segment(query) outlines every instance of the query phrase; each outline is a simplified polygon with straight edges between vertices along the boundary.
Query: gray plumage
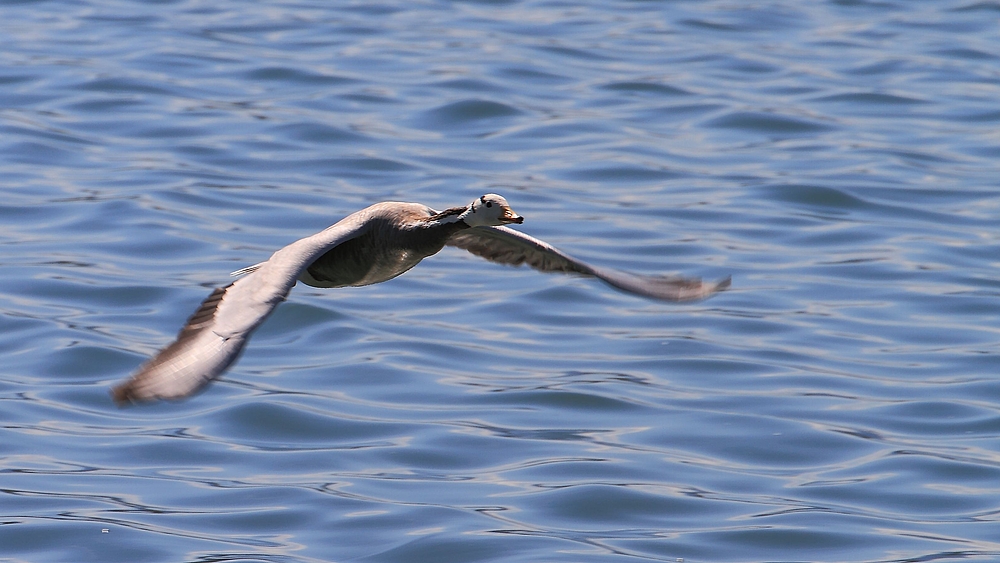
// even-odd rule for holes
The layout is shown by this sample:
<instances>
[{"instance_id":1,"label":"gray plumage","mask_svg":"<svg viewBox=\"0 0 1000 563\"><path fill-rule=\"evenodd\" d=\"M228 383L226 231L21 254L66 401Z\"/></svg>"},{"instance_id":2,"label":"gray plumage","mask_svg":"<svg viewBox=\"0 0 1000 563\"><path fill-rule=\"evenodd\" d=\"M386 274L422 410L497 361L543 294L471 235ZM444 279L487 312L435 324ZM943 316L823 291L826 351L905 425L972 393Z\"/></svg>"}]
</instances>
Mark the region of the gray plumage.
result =
<instances>
[{"instance_id":1,"label":"gray plumage","mask_svg":"<svg viewBox=\"0 0 1000 563\"><path fill-rule=\"evenodd\" d=\"M611 286L626 292L664 301L689 301L703 298L730 286L731 277L712 283L707 283L698 278L689 278L680 276L642 275L594 266L572 257L543 241L503 226L495 226L461 231L451 236L446 244L463 249L493 262L517 266L524 264L543 272L563 272L598 278Z\"/></svg>"},{"instance_id":2,"label":"gray plumage","mask_svg":"<svg viewBox=\"0 0 1000 563\"><path fill-rule=\"evenodd\" d=\"M592 266L569 256L544 242L502 225L524 222L499 195L487 194L466 206L439 212L418 203L382 202L352 214L323 231L297 241L275 252L268 260L233 273L244 276L222 288L215 289L189 319L175 341L149 360L130 378L112 390L113 399L119 403L182 398L192 394L225 371L237 359L250 335L286 297L296 281L320 288L367 285L389 280L409 270L424 258L437 253L446 245L456 246L494 262L513 265L525 264L544 272L563 272L595 277L623 291L665 301L682 301L704 298L729 286L729 278L709 284L697 279L672 276L645 276Z\"/></svg>"}]
</instances>

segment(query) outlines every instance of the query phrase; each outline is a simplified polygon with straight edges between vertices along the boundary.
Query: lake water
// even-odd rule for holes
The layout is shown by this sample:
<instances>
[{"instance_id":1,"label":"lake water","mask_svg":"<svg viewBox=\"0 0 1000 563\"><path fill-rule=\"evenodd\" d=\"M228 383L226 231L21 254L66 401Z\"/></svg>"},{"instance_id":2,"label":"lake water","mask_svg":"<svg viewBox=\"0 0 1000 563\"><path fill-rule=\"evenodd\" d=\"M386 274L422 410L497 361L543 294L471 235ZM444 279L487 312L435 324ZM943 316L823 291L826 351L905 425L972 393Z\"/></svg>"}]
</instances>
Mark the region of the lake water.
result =
<instances>
[{"instance_id":1,"label":"lake water","mask_svg":"<svg viewBox=\"0 0 1000 563\"><path fill-rule=\"evenodd\" d=\"M0 417L0 560L15 562L509 562L992 561L1000 559L1000 6L992 1L684 1L309 2L15 0L0 3ZM701 302L673 306L623 294L595 281L496 265L450 248L400 278L376 286L323 291L300 286L257 333L240 362L222 379L189 401L118 409L107 391L172 338L200 301L234 271L375 201L419 201L440 209L464 204L485 192L501 192L527 221L517 228L599 265L647 273L670 272L733 280L732 290Z\"/></svg>"}]
</instances>

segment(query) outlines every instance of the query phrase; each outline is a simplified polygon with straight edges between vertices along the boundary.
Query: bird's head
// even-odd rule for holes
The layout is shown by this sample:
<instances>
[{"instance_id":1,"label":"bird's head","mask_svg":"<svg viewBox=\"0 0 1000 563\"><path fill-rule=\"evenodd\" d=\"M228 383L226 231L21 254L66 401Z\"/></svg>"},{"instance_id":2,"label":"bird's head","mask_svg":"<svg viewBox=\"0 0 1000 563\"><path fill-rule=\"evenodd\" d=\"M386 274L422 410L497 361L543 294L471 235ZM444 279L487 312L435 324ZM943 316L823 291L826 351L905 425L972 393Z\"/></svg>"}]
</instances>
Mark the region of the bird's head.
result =
<instances>
[{"instance_id":1,"label":"bird's head","mask_svg":"<svg viewBox=\"0 0 1000 563\"><path fill-rule=\"evenodd\" d=\"M495 194L485 194L469 204L467 210L463 215L464 221L471 226L498 226L513 223L523 223L524 218L516 214L502 196Z\"/></svg>"}]
</instances>

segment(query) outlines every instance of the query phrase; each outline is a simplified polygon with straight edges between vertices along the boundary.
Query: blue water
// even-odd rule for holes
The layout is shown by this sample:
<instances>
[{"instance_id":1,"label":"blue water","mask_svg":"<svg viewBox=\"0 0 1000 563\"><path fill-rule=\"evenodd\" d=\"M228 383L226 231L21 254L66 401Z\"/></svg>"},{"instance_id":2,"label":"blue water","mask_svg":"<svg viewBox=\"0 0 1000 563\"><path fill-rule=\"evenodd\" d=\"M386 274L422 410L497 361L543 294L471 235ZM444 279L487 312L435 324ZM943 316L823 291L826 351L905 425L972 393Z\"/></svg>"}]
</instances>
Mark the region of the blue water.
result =
<instances>
[{"instance_id":1,"label":"blue water","mask_svg":"<svg viewBox=\"0 0 1000 563\"><path fill-rule=\"evenodd\" d=\"M34 562L603 561L990 561L1000 559L1000 135L1000 3L977 0L776 2L677 1L309 2L15 0L0 3L0 561ZM228 274L377 200L419 201L438 208L464 204L485 192L501 192L527 221L518 228L603 267L733 278L733 289L700 303L673 305L638 299L587 280L495 265L450 248L394 281L370 287L322 291L299 286L255 336L240 363L207 391L186 402L118 409L107 390L168 342L211 287L229 282Z\"/></svg>"}]
</instances>

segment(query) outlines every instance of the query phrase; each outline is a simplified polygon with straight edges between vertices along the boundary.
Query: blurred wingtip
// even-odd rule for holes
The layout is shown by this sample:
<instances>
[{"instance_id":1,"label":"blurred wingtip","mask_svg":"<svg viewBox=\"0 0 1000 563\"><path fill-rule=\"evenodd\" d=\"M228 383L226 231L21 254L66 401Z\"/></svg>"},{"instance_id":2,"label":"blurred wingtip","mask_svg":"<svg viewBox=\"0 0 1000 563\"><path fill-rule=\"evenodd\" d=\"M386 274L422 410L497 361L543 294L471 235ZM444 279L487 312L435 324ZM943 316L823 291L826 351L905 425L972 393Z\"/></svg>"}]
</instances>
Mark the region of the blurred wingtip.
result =
<instances>
[{"instance_id":1,"label":"blurred wingtip","mask_svg":"<svg viewBox=\"0 0 1000 563\"><path fill-rule=\"evenodd\" d=\"M130 379L120 384L115 386L110 389L110 394L113 401L118 407L126 407L140 402L134 392L134 378L130 378Z\"/></svg>"},{"instance_id":2,"label":"blurred wingtip","mask_svg":"<svg viewBox=\"0 0 1000 563\"><path fill-rule=\"evenodd\" d=\"M714 291L716 292L723 291L731 287L732 281L732 277L733 276L729 275L715 283Z\"/></svg>"}]
</instances>

